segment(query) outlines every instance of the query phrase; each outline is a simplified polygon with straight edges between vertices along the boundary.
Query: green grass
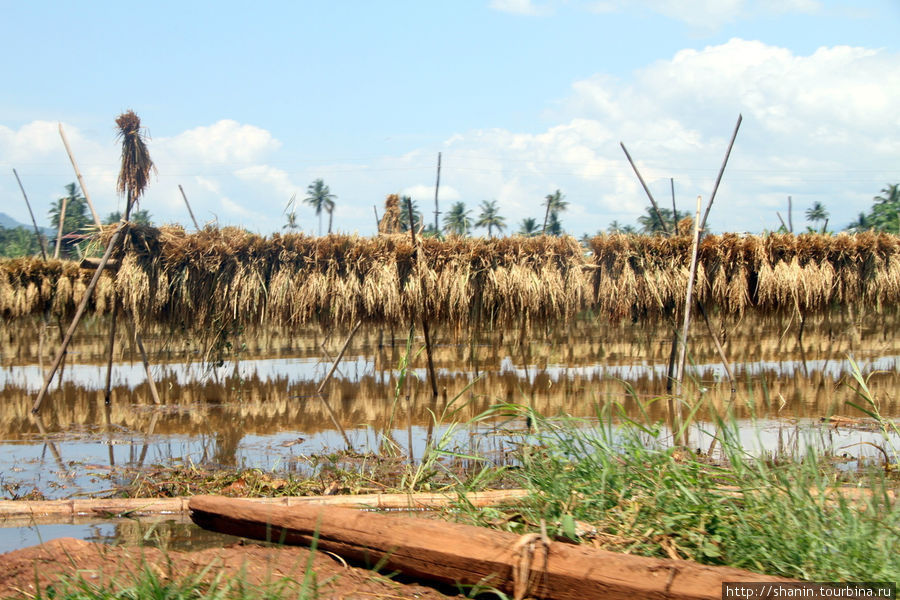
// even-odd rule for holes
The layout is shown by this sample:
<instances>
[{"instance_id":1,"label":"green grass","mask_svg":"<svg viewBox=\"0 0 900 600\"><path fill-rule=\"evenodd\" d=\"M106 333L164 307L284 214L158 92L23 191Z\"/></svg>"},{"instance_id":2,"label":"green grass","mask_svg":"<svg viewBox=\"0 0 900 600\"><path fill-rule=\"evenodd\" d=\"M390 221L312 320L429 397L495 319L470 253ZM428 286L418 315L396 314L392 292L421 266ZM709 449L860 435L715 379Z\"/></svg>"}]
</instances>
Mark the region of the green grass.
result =
<instances>
[{"instance_id":1,"label":"green grass","mask_svg":"<svg viewBox=\"0 0 900 600\"><path fill-rule=\"evenodd\" d=\"M310 600L320 597L314 575L308 566L304 580L300 582L285 578L272 582L255 585L248 583L242 575L233 576L222 574L210 577L208 569L199 574L186 576L172 580L161 577L154 570L147 568L138 572L129 580L99 583L91 582L82 577L68 577L39 590L31 597L35 600L273 600L293 598L300 600Z\"/></svg>"},{"instance_id":2,"label":"green grass","mask_svg":"<svg viewBox=\"0 0 900 600\"><path fill-rule=\"evenodd\" d=\"M542 521L551 534L616 551L648 556L685 558L712 565L726 565L774 575L821 581L900 580L900 504L891 505L886 492L898 483L882 470L874 469L859 478L856 484L873 492L851 501L825 492L841 480L840 473L809 448L802 459L773 463L770 459L750 456L737 444L737 425L727 421L720 423L719 441L725 459L715 463L684 449L662 443L662 428L625 420L612 404L594 421L565 417L547 418L519 405L502 405L483 416L490 419L501 415L531 419L532 431L519 439L519 467L510 472L532 494L513 510L468 510L465 515L479 523L518 532L539 530Z\"/></svg>"}]
</instances>

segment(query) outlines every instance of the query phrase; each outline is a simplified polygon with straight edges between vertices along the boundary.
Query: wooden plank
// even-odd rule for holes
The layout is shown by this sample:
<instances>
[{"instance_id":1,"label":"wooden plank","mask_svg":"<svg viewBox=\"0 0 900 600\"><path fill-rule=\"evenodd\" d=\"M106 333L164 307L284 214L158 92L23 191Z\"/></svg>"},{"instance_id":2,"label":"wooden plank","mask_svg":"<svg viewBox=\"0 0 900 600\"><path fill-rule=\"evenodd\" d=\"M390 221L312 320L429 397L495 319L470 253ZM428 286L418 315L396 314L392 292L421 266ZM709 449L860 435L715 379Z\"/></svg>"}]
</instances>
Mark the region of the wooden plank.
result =
<instances>
[{"instance_id":1,"label":"wooden plank","mask_svg":"<svg viewBox=\"0 0 900 600\"><path fill-rule=\"evenodd\" d=\"M315 537L319 548L361 564L399 571L408 576L445 584L494 588L518 598L527 596L565 600L604 598L625 600L662 598L688 600L721 598L722 582L786 582L790 581L737 569L706 566L691 562L626 555L558 542L542 542L531 537L443 521L365 512L337 507L313 505L282 507L212 496L196 496L189 502L192 521L205 528L234 535L295 545L310 545Z\"/></svg>"}]
</instances>

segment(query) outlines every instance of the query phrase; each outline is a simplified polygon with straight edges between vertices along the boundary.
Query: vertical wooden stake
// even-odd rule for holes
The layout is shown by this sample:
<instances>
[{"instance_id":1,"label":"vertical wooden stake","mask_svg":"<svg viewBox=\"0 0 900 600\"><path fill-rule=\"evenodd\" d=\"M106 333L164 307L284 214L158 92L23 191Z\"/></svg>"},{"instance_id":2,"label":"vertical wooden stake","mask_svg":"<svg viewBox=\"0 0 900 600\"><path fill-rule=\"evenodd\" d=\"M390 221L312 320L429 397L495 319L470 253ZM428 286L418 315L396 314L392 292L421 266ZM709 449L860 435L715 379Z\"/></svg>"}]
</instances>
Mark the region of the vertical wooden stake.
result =
<instances>
[{"instance_id":1,"label":"vertical wooden stake","mask_svg":"<svg viewBox=\"0 0 900 600\"><path fill-rule=\"evenodd\" d=\"M438 392L434 368L430 337L427 319L427 305L423 288L422 324L426 347L426 351L429 374L434 399L438 397ZM415 229L412 225L414 221L411 199L408 199L407 204L412 242L415 255L418 261L418 250L416 246ZM420 274L420 285L424 286L424 281ZM420 266L423 263L419 261Z\"/></svg>"},{"instance_id":2,"label":"vertical wooden stake","mask_svg":"<svg viewBox=\"0 0 900 600\"><path fill-rule=\"evenodd\" d=\"M437 174L435 190L435 233L440 232L439 223L439 214L440 214L438 202L438 195L440 182L441 166L441 154L439 151L438 155L437 166Z\"/></svg>"},{"instance_id":3,"label":"vertical wooden stake","mask_svg":"<svg viewBox=\"0 0 900 600\"><path fill-rule=\"evenodd\" d=\"M192 211L191 207L181 184L179 184L178 187L180 191L186 205L191 218L196 230L200 230L199 226Z\"/></svg>"},{"instance_id":4,"label":"vertical wooden stake","mask_svg":"<svg viewBox=\"0 0 900 600\"><path fill-rule=\"evenodd\" d=\"M788 229L789 233L793 233L792 218L792 197L788 195Z\"/></svg>"},{"instance_id":5,"label":"vertical wooden stake","mask_svg":"<svg viewBox=\"0 0 900 600\"><path fill-rule=\"evenodd\" d=\"M76 174L81 190L89 207L98 230L102 229L101 221L92 203L87 189L84 183L83 178L76 162L73 154L65 136L61 122L58 125L59 133Z\"/></svg>"},{"instance_id":6,"label":"vertical wooden stake","mask_svg":"<svg viewBox=\"0 0 900 600\"><path fill-rule=\"evenodd\" d=\"M62 239L62 235L67 203L67 195L62 197L60 211L58 218L59 222L55 248L54 253L54 259L59 259L60 249Z\"/></svg>"}]
</instances>

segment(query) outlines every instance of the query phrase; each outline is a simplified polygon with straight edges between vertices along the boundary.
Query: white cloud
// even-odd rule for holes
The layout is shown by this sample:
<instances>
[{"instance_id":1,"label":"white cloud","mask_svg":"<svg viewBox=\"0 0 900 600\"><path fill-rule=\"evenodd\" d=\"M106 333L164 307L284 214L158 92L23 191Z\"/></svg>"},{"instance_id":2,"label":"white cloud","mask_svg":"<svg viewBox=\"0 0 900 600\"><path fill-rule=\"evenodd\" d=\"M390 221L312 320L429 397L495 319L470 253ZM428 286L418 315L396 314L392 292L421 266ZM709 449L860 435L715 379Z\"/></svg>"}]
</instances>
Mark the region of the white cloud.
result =
<instances>
[{"instance_id":1,"label":"white cloud","mask_svg":"<svg viewBox=\"0 0 900 600\"><path fill-rule=\"evenodd\" d=\"M648 203L617 142L624 140L658 201L668 206L671 200L669 177L674 177L679 206L689 205L698 193L707 199L738 113L745 117L710 220L716 229L757 230L778 225L773 208L792 194L795 207L805 207L819 199L832 211L832 226L842 227L860 211L869 209L871 198L886 181L896 179L896 157L900 148L900 115L892 108L891 98L900 97L900 55L872 49L835 46L802 55L760 42L735 39L723 44L678 52L673 57L650 64L623 81L600 75L573 84L571 97L550 117L558 123L535 135L494 129L460 133L448 140L445 161L457 188L471 207L486 196L497 198L506 214L535 217L543 195L558 187L568 196L573 208L563 216L564 227L575 232L600 230L610 221L633 222Z\"/></svg>"},{"instance_id":2,"label":"white cloud","mask_svg":"<svg viewBox=\"0 0 900 600\"><path fill-rule=\"evenodd\" d=\"M809 14L817 12L822 8L818 0L598 0L584 3L585 9L598 13L607 13L633 11L643 9L660 14L699 30L714 30L726 24L753 17L762 17L790 13L802 13Z\"/></svg>"},{"instance_id":3,"label":"white cloud","mask_svg":"<svg viewBox=\"0 0 900 600\"><path fill-rule=\"evenodd\" d=\"M201 126L184 132L172 138L156 140L154 145L170 155L176 160L182 159L194 162L223 164L246 163L256 162L267 154L278 149L282 145L267 130L251 125L241 124L235 121L225 119L208 126Z\"/></svg>"},{"instance_id":4,"label":"white cloud","mask_svg":"<svg viewBox=\"0 0 900 600\"><path fill-rule=\"evenodd\" d=\"M527 16L543 16L551 13L553 10L546 6L536 6L532 0L491 0L489 7L501 12Z\"/></svg>"}]
</instances>

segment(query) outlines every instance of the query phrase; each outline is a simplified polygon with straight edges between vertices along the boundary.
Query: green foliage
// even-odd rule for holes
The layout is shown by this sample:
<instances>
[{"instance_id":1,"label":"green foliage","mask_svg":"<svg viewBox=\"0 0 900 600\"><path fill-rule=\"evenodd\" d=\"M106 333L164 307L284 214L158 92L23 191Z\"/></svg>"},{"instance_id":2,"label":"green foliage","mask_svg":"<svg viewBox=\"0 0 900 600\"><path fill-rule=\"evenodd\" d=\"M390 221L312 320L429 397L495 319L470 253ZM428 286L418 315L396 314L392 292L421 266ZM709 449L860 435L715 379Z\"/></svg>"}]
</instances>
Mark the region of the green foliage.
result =
<instances>
[{"instance_id":1,"label":"green foliage","mask_svg":"<svg viewBox=\"0 0 900 600\"><path fill-rule=\"evenodd\" d=\"M650 205L645 208L646 214L637 218L640 228L640 232L646 234L653 234L662 233L667 230L671 232L675 231L677 223L684 218L690 216L688 212L675 210L674 217L671 209L660 207L658 216Z\"/></svg>"},{"instance_id":2,"label":"green foliage","mask_svg":"<svg viewBox=\"0 0 900 600\"><path fill-rule=\"evenodd\" d=\"M443 226L444 232L449 235L464 236L469 234L472 227L472 221L470 215L470 211L466 209L464 202L460 201L453 204L448 212L444 215Z\"/></svg>"},{"instance_id":3,"label":"green foliage","mask_svg":"<svg viewBox=\"0 0 900 600\"><path fill-rule=\"evenodd\" d=\"M563 234L563 230L559 218L559 213L565 211L568 206L568 202L564 200L565 197L558 188L555 192L546 196L544 205L546 208L544 222L542 228L542 232L549 235L559 236Z\"/></svg>"},{"instance_id":4,"label":"green foliage","mask_svg":"<svg viewBox=\"0 0 900 600\"><path fill-rule=\"evenodd\" d=\"M335 207L335 200L337 196L331 193L329 188L322 179L317 179L307 187L307 195L304 201L315 209L315 213L319 218L319 235L322 235L322 211L329 213L329 218L328 233L331 234L333 212Z\"/></svg>"},{"instance_id":5,"label":"green foliage","mask_svg":"<svg viewBox=\"0 0 900 600\"><path fill-rule=\"evenodd\" d=\"M539 235L541 231L541 227L539 226L534 218L524 218L521 222L517 235L528 237L533 237Z\"/></svg>"},{"instance_id":6,"label":"green foliage","mask_svg":"<svg viewBox=\"0 0 900 600\"><path fill-rule=\"evenodd\" d=\"M423 220L423 214L419 208L417 202L408 196L402 196L400 199L400 206L399 219L400 227L403 232L408 232L410 228L409 217L409 205L412 205L413 218L416 231L422 228Z\"/></svg>"},{"instance_id":7,"label":"green foliage","mask_svg":"<svg viewBox=\"0 0 900 600\"><path fill-rule=\"evenodd\" d=\"M9 229L0 226L0 256L12 258L27 256L32 256L40 254L41 248L33 230L23 227L17 227Z\"/></svg>"},{"instance_id":8,"label":"green foliage","mask_svg":"<svg viewBox=\"0 0 900 600\"><path fill-rule=\"evenodd\" d=\"M140 209L142 210L133 211L130 216L130 222L141 225L149 226L153 225L149 211L145 209ZM122 215L121 211L113 211L103 221L104 225L110 225L119 223L122 219Z\"/></svg>"},{"instance_id":9,"label":"green foliage","mask_svg":"<svg viewBox=\"0 0 900 600\"><path fill-rule=\"evenodd\" d=\"M88 214L88 209L86 200L77 187L76 183L71 183L66 186L66 196L58 199L52 206L48 214L52 228L56 231L58 227L64 199L66 203L62 232L64 237L60 247L60 256L72 259L79 258L80 248L79 244L83 245L87 244L80 236L85 236L94 225Z\"/></svg>"},{"instance_id":10,"label":"green foliage","mask_svg":"<svg viewBox=\"0 0 900 600\"><path fill-rule=\"evenodd\" d=\"M869 213L860 213L857 219L849 224L847 229L851 231L862 231L871 230L892 233L900 233L900 184L888 184L881 191L880 195L874 197L872 207Z\"/></svg>"},{"instance_id":11,"label":"green foliage","mask_svg":"<svg viewBox=\"0 0 900 600\"><path fill-rule=\"evenodd\" d=\"M478 220L475 224L476 227L486 227L488 230L488 237L492 237L494 227L501 233L506 227L505 219L501 216L500 217L496 199L489 201L483 201L481 204L481 211Z\"/></svg>"}]
</instances>

